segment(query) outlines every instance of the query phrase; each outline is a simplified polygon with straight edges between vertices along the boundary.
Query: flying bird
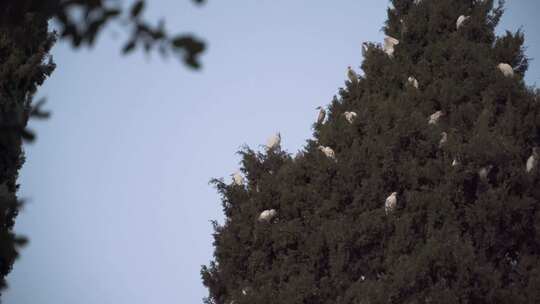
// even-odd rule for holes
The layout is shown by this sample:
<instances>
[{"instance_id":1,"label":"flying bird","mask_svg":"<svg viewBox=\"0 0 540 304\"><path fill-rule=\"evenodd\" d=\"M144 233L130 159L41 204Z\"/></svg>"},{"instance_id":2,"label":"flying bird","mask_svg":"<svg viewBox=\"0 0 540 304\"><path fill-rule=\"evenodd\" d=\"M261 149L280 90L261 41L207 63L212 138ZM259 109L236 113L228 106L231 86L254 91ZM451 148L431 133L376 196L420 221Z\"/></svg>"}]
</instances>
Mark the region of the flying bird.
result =
<instances>
[{"instance_id":1,"label":"flying bird","mask_svg":"<svg viewBox=\"0 0 540 304\"><path fill-rule=\"evenodd\" d=\"M430 115L428 124L437 124L440 118L440 117L444 116L444 112L440 111L438 111Z\"/></svg>"},{"instance_id":2,"label":"flying bird","mask_svg":"<svg viewBox=\"0 0 540 304\"><path fill-rule=\"evenodd\" d=\"M272 149L280 145L281 141L281 136L279 132L271 136L267 141L267 145L266 145L268 150Z\"/></svg>"},{"instance_id":3,"label":"flying bird","mask_svg":"<svg viewBox=\"0 0 540 304\"><path fill-rule=\"evenodd\" d=\"M236 171L233 175L233 181L235 185L242 186L244 182L243 178L240 172L238 171Z\"/></svg>"},{"instance_id":4,"label":"flying bird","mask_svg":"<svg viewBox=\"0 0 540 304\"><path fill-rule=\"evenodd\" d=\"M323 123L326 116L326 112L320 105L319 107L315 108L319 110L319 113L317 119L317 124L321 124Z\"/></svg>"},{"instance_id":5,"label":"flying bird","mask_svg":"<svg viewBox=\"0 0 540 304\"><path fill-rule=\"evenodd\" d=\"M501 63L498 65L498 69L502 72L504 76L509 77L513 77L514 75L514 71L511 65L510 65L506 63Z\"/></svg>"},{"instance_id":6,"label":"flying bird","mask_svg":"<svg viewBox=\"0 0 540 304\"><path fill-rule=\"evenodd\" d=\"M456 22L456 26L457 30L459 30L461 26L462 26L464 22L468 20L470 17L471 16L466 16L462 15L460 16L459 16Z\"/></svg>"},{"instance_id":7,"label":"flying bird","mask_svg":"<svg viewBox=\"0 0 540 304\"><path fill-rule=\"evenodd\" d=\"M387 36L384 40L383 50L389 57L393 57L394 51L394 47L399 44L399 40L389 36Z\"/></svg>"},{"instance_id":8,"label":"flying bird","mask_svg":"<svg viewBox=\"0 0 540 304\"><path fill-rule=\"evenodd\" d=\"M353 123L355 118L356 118L357 114L356 113L351 111L346 111L348 112L344 112L345 119L351 124Z\"/></svg>"},{"instance_id":9,"label":"flying bird","mask_svg":"<svg viewBox=\"0 0 540 304\"><path fill-rule=\"evenodd\" d=\"M260 213L258 220L261 222L268 222L274 218L277 214L277 211L274 209L270 209L268 210L264 210L264 211Z\"/></svg>"},{"instance_id":10,"label":"flying bird","mask_svg":"<svg viewBox=\"0 0 540 304\"><path fill-rule=\"evenodd\" d=\"M330 147L320 146L319 147L319 148L323 154L327 157L335 160L335 152Z\"/></svg>"},{"instance_id":11,"label":"flying bird","mask_svg":"<svg viewBox=\"0 0 540 304\"><path fill-rule=\"evenodd\" d=\"M526 163L526 172L529 173L537 166L539 155L540 150L537 146L532 149L532 153L528 159Z\"/></svg>"},{"instance_id":12,"label":"flying bird","mask_svg":"<svg viewBox=\"0 0 540 304\"><path fill-rule=\"evenodd\" d=\"M349 79L352 83L356 83L358 82L358 78L356 72L349 66L348 66L347 70L347 75Z\"/></svg>"},{"instance_id":13,"label":"flying bird","mask_svg":"<svg viewBox=\"0 0 540 304\"><path fill-rule=\"evenodd\" d=\"M413 86L413 87L417 89L419 88L419 84L416 78L412 76L411 75L408 79L408 83Z\"/></svg>"},{"instance_id":14,"label":"flying bird","mask_svg":"<svg viewBox=\"0 0 540 304\"><path fill-rule=\"evenodd\" d=\"M439 148L440 148L447 142L448 138L448 134L446 132L442 132L441 134L441 138L439 144Z\"/></svg>"},{"instance_id":15,"label":"flying bird","mask_svg":"<svg viewBox=\"0 0 540 304\"><path fill-rule=\"evenodd\" d=\"M397 192L392 192L391 195L386 198L384 207L385 209L385 213L387 214L395 209L397 204Z\"/></svg>"}]
</instances>

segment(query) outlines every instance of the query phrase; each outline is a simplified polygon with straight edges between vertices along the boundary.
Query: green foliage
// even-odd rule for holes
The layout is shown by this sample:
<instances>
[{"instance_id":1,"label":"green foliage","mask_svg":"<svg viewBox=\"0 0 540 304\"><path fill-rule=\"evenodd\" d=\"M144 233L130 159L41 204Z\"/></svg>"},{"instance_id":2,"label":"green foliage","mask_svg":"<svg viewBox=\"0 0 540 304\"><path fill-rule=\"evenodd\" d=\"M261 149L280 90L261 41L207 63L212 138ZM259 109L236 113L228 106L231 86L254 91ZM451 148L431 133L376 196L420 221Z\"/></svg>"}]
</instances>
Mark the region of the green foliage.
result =
<instances>
[{"instance_id":1,"label":"green foliage","mask_svg":"<svg viewBox=\"0 0 540 304\"><path fill-rule=\"evenodd\" d=\"M348 82L329 106L326 123L314 125L314 137L295 158L278 148L262 153L245 148L242 152L242 170L248 182L242 186L214 180L221 197L226 218L222 225L214 224L214 260L200 272L209 292L205 304L280 303L540 303L540 167L526 173L525 164L533 148L540 145L540 107L538 90L526 86L523 80L528 61L523 51L524 36L520 31L495 37L494 30L503 12L501 0L494 8L494 1L452 0L431 1L393 0L384 32L400 40L391 58L376 44L368 44L362 68L365 73L356 83ZM397 209L387 214L384 209L385 199L395 190L398 194ZM259 214L266 209L276 209L278 217L268 222L257 221ZM497 67L502 61L514 67L515 77L505 77ZM319 149L319 145L332 147L338 161L327 158ZM429 116L437 111L445 113L436 124L428 124ZM461 15L472 16L460 29L456 29L456 20ZM344 111L355 111L358 117L351 123L344 119ZM418 90L408 83L409 75L419 80ZM448 133L448 142L440 144L441 132Z\"/></svg>"},{"instance_id":2,"label":"green foliage","mask_svg":"<svg viewBox=\"0 0 540 304\"><path fill-rule=\"evenodd\" d=\"M120 6L121 2L112 0L19 0L15 1L0 1L0 24L7 26L20 26L28 12L35 12L53 19L59 27L59 37L68 41L75 47L90 46L94 45L98 36L108 24L115 23L127 29L131 34L124 44L122 50L123 54L127 54L140 47L147 53L155 49L165 58L171 54L182 60L189 67L197 70L200 66L199 57L205 49L205 42L191 34L180 34L170 35L165 28L165 22L161 19L155 27L142 18L146 5L146 0L137 0L127 9ZM202 4L204 0L192 0L197 4ZM75 14L80 11L80 16Z\"/></svg>"},{"instance_id":3,"label":"green foliage","mask_svg":"<svg viewBox=\"0 0 540 304\"><path fill-rule=\"evenodd\" d=\"M0 290L6 286L5 277L10 271L14 261L19 254L19 250L26 240L13 232L14 221L22 205L16 196L18 171L24 162L24 157L21 144L23 139L31 140L35 137L32 132L25 128L30 117L45 118L49 115L41 109L44 101L40 101L33 106L32 101L37 88L51 74L55 67L48 53L55 40L54 36L49 33L47 27L48 18L34 11L29 11L21 18L19 25L0 25Z\"/></svg>"}]
</instances>

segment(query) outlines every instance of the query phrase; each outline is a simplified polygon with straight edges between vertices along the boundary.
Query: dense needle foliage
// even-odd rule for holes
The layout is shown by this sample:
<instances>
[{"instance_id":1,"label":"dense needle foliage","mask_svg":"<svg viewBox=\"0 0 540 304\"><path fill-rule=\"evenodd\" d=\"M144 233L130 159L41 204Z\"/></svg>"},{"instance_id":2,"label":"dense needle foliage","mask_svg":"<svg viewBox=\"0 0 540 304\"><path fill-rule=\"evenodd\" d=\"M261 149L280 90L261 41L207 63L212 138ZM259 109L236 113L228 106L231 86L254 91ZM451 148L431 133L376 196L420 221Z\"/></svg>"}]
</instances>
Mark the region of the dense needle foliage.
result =
<instances>
[{"instance_id":1,"label":"dense needle foliage","mask_svg":"<svg viewBox=\"0 0 540 304\"><path fill-rule=\"evenodd\" d=\"M524 84L523 77L528 65L523 51L524 35L520 31L496 37L494 30L503 12L502 2L463 0L393 0L383 32L399 40L391 57L377 44L366 44L362 69L365 75L349 81L330 105L326 121L315 125L314 139L308 141L303 152L293 158L278 147L262 152L244 148L241 171L246 177L243 185L214 180L221 197L226 221L221 225L214 223L215 259L202 269L202 278L210 293L204 302L218 304L307 303L540 303L540 168L535 166L527 173L526 163L535 147L540 145L540 104L538 93ZM384 209L385 199L393 192L397 192L397 207L387 214ZM258 221L259 213L274 208L278 215L270 221ZM514 68L514 76L505 76L497 66L505 62ZM335 160L322 154L319 145L330 147L335 153ZM345 111L354 111L358 116L350 124L344 117ZM460 15L470 16L458 30L455 23ZM428 123L430 116L438 111L444 114L434 123ZM411 76L418 80L418 89L408 81ZM447 133L447 141L441 143L442 132Z\"/></svg>"}]
</instances>

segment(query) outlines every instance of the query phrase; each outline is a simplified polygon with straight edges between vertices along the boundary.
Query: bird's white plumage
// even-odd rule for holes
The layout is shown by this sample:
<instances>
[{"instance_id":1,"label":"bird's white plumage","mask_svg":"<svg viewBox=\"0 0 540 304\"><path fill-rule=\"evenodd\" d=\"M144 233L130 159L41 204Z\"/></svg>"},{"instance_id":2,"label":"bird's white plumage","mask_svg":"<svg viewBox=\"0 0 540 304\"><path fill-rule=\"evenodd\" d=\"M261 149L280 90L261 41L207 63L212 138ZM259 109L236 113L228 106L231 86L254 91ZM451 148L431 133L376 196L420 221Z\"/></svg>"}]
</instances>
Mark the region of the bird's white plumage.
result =
<instances>
[{"instance_id":1,"label":"bird's white plumage","mask_svg":"<svg viewBox=\"0 0 540 304\"><path fill-rule=\"evenodd\" d=\"M355 71L349 66L348 65L347 71L347 75L349 79L352 83L354 83L358 82L358 77Z\"/></svg>"},{"instance_id":2,"label":"bird's white plumage","mask_svg":"<svg viewBox=\"0 0 540 304\"><path fill-rule=\"evenodd\" d=\"M356 113L351 111L346 111L348 112L344 112L345 119L350 123L352 124L357 115Z\"/></svg>"},{"instance_id":3,"label":"bird's white plumage","mask_svg":"<svg viewBox=\"0 0 540 304\"><path fill-rule=\"evenodd\" d=\"M488 175L493 167L493 165L489 165L485 167L483 167L481 168L478 173L479 177L483 180L486 180Z\"/></svg>"},{"instance_id":4,"label":"bird's white plumage","mask_svg":"<svg viewBox=\"0 0 540 304\"><path fill-rule=\"evenodd\" d=\"M458 165L459 165L459 163L456 158L454 158L452 163L452 167L454 167Z\"/></svg>"},{"instance_id":5,"label":"bird's white plumage","mask_svg":"<svg viewBox=\"0 0 540 304\"><path fill-rule=\"evenodd\" d=\"M399 44L399 40L389 36L388 36L384 38L383 52L384 51L389 57L393 57L394 51L394 47Z\"/></svg>"},{"instance_id":6,"label":"bird's white plumage","mask_svg":"<svg viewBox=\"0 0 540 304\"><path fill-rule=\"evenodd\" d=\"M385 213L387 214L391 212L396 208L397 204L397 192L392 192L391 195L386 198L384 207L385 209Z\"/></svg>"},{"instance_id":7,"label":"bird's white plumage","mask_svg":"<svg viewBox=\"0 0 540 304\"><path fill-rule=\"evenodd\" d=\"M319 106L319 107L315 108L320 110L319 111L317 119L317 124L321 124L323 123L326 116L326 113L325 109Z\"/></svg>"},{"instance_id":8,"label":"bird's white plumage","mask_svg":"<svg viewBox=\"0 0 540 304\"><path fill-rule=\"evenodd\" d=\"M509 77L513 77L514 75L514 71L511 65L510 65L506 63L499 63L498 65L498 69L502 72L504 76Z\"/></svg>"},{"instance_id":9,"label":"bird's white plumage","mask_svg":"<svg viewBox=\"0 0 540 304\"><path fill-rule=\"evenodd\" d=\"M277 211L274 209L268 209L270 210L265 210L260 213L258 220L262 222L268 222L274 218L277 214Z\"/></svg>"},{"instance_id":10,"label":"bird's white plumage","mask_svg":"<svg viewBox=\"0 0 540 304\"><path fill-rule=\"evenodd\" d=\"M526 163L526 172L529 173L536 167L538 163L539 153L540 152L538 147L534 147L532 153L528 159Z\"/></svg>"},{"instance_id":11,"label":"bird's white plumage","mask_svg":"<svg viewBox=\"0 0 540 304\"><path fill-rule=\"evenodd\" d=\"M369 47L368 43L364 42L363 44L362 42L362 54L365 58L366 56L366 55L369 49Z\"/></svg>"},{"instance_id":12,"label":"bird's white plumage","mask_svg":"<svg viewBox=\"0 0 540 304\"><path fill-rule=\"evenodd\" d=\"M423 0L414 0L413 4L414 3L416 5L420 4L422 1Z\"/></svg>"},{"instance_id":13,"label":"bird's white plumage","mask_svg":"<svg viewBox=\"0 0 540 304\"><path fill-rule=\"evenodd\" d=\"M281 136L279 132L271 136L267 141L267 145L266 145L268 149L272 149L279 146L281 142Z\"/></svg>"},{"instance_id":14,"label":"bird's white plumage","mask_svg":"<svg viewBox=\"0 0 540 304\"><path fill-rule=\"evenodd\" d=\"M460 16L459 16L456 22L456 28L459 30L461 26L462 26L464 22L468 20L471 17L469 16L462 15Z\"/></svg>"},{"instance_id":15,"label":"bird's white plumage","mask_svg":"<svg viewBox=\"0 0 540 304\"><path fill-rule=\"evenodd\" d=\"M444 114L442 111L438 111L430 115L428 124L437 124L439 120Z\"/></svg>"},{"instance_id":16,"label":"bird's white plumage","mask_svg":"<svg viewBox=\"0 0 540 304\"><path fill-rule=\"evenodd\" d=\"M329 147L323 146L319 146L320 151L327 157L333 159L335 159L335 154L334 150Z\"/></svg>"},{"instance_id":17,"label":"bird's white plumage","mask_svg":"<svg viewBox=\"0 0 540 304\"><path fill-rule=\"evenodd\" d=\"M448 134L446 132L442 132L441 134L441 138L439 144L439 148L440 148L447 142L448 138Z\"/></svg>"},{"instance_id":18,"label":"bird's white plumage","mask_svg":"<svg viewBox=\"0 0 540 304\"><path fill-rule=\"evenodd\" d=\"M419 83L417 79L415 77L411 76L409 78L408 76L408 81L409 85L410 85L417 89L419 88Z\"/></svg>"},{"instance_id":19,"label":"bird's white plumage","mask_svg":"<svg viewBox=\"0 0 540 304\"><path fill-rule=\"evenodd\" d=\"M232 176L234 184L239 186L243 185L244 182L243 177L239 171L236 171Z\"/></svg>"}]
</instances>

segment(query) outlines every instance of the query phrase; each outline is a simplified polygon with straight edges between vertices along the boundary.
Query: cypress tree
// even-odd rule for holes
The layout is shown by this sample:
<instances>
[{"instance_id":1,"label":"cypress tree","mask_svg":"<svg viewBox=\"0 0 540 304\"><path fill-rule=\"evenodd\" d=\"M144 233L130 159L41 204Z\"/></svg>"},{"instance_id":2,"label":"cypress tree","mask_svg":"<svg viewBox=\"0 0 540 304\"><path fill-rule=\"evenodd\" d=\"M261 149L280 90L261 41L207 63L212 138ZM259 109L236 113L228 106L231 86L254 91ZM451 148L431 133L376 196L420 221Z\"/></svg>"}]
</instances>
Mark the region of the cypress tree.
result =
<instances>
[{"instance_id":1,"label":"cypress tree","mask_svg":"<svg viewBox=\"0 0 540 304\"><path fill-rule=\"evenodd\" d=\"M328 107L327 120L314 124L314 139L308 140L302 152L293 157L276 146L260 153L249 148L242 149L241 171L246 179L230 184L221 179L213 181L222 197L225 222L221 225L214 221L214 260L201 271L203 282L210 292L204 303L225 304L266 303L540 303L540 168L537 163L540 141L540 108L538 91L525 85L523 78L529 64L523 50L524 36L520 30L497 37L494 32L503 12L503 1L443 0L393 0L384 29L387 38L384 46L372 43L364 44L363 76L349 73L349 79ZM259 215L265 210L275 210L275 216L262 220Z\"/></svg>"}]
</instances>

